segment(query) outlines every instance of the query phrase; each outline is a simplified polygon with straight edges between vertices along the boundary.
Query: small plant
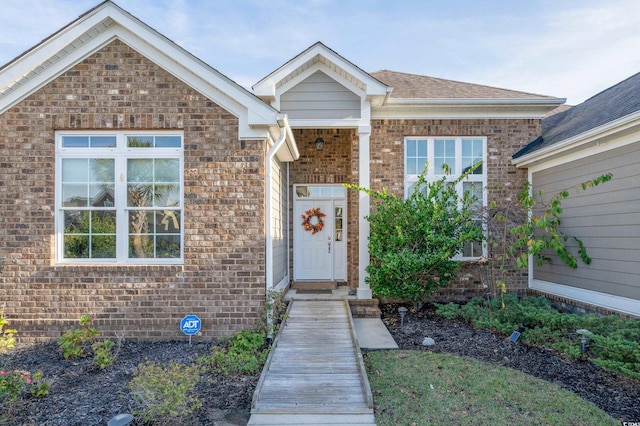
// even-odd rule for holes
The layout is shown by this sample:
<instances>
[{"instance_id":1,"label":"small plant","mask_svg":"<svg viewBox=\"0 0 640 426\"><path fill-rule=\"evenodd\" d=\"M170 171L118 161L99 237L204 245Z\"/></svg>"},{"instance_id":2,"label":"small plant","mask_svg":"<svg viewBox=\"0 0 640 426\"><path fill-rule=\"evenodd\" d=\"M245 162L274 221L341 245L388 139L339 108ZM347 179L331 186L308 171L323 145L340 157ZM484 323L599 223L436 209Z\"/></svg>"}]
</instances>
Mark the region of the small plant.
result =
<instances>
[{"instance_id":1,"label":"small plant","mask_svg":"<svg viewBox=\"0 0 640 426\"><path fill-rule=\"evenodd\" d=\"M4 317L2 309L0 311L0 353L4 354L9 349L13 348L15 343L15 337L14 337L18 330L13 329L5 328L9 323Z\"/></svg>"},{"instance_id":2,"label":"small plant","mask_svg":"<svg viewBox=\"0 0 640 426\"><path fill-rule=\"evenodd\" d=\"M200 380L200 368L194 364L190 366L174 362L162 366L150 361L140 365L135 376L130 382L129 387L133 394L136 401L141 407L134 413L142 415L145 422L152 422L157 421L163 417L177 417L186 415L196 410L202 406L198 398L189 395Z\"/></svg>"},{"instance_id":3,"label":"small plant","mask_svg":"<svg viewBox=\"0 0 640 426\"><path fill-rule=\"evenodd\" d=\"M93 318L89 315L82 315L80 319L80 328L73 329L68 331L59 339L58 344L65 359L72 359L87 355L89 345L101 334L97 329L90 327Z\"/></svg>"},{"instance_id":4,"label":"small plant","mask_svg":"<svg viewBox=\"0 0 640 426\"><path fill-rule=\"evenodd\" d=\"M265 343L266 334L261 331L251 331L245 330L236 334L229 342L229 346L225 347L216 347L211 355L204 355L198 359L199 363L218 374L222 374L229 375L237 373L244 374L251 374L259 372L266 360L269 350Z\"/></svg>"},{"instance_id":5,"label":"small plant","mask_svg":"<svg viewBox=\"0 0 640 426\"><path fill-rule=\"evenodd\" d=\"M97 342L92 345L92 348L94 352L94 358L93 362L96 366L102 370L113 365L117 356L117 352L113 354L112 350L115 344L112 340L105 340L103 341Z\"/></svg>"},{"instance_id":6,"label":"small plant","mask_svg":"<svg viewBox=\"0 0 640 426\"><path fill-rule=\"evenodd\" d=\"M14 401L24 393L26 393L36 398L41 398L49 394L50 383L44 380L44 374L40 370L32 374L31 372L23 370L0 370L0 402L9 401Z\"/></svg>"}]
</instances>

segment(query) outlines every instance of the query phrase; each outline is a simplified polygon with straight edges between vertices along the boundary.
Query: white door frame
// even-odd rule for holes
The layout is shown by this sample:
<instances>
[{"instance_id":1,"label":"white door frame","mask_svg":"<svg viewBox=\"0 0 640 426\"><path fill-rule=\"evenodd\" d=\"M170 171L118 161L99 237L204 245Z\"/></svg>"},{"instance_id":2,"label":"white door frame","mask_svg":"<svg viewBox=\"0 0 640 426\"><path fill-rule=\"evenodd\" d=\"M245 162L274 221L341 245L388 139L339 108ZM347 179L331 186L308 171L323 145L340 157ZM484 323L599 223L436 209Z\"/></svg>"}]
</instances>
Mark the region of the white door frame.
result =
<instances>
[{"instance_id":1,"label":"white door frame","mask_svg":"<svg viewBox=\"0 0 640 426\"><path fill-rule=\"evenodd\" d=\"M293 220L293 280L298 281L347 281L347 206L346 189L341 185L327 185L295 184L294 189L293 205L294 209ZM321 206L324 214L322 230L313 235L311 231L306 231L302 225L302 215L306 210ZM309 250L305 250L305 245L310 245Z\"/></svg>"}]
</instances>

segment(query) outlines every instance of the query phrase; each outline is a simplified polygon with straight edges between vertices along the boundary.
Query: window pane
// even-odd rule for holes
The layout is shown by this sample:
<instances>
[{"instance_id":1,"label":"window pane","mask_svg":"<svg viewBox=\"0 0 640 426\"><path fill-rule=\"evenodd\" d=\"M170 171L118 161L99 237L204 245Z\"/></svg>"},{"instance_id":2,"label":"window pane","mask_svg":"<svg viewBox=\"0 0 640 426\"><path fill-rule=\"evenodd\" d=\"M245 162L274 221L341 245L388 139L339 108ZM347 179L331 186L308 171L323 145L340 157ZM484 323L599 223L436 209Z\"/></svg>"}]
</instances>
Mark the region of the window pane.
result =
<instances>
[{"instance_id":1,"label":"window pane","mask_svg":"<svg viewBox=\"0 0 640 426\"><path fill-rule=\"evenodd\" d=\"M116 136L92 136L90 139L90 146L98 148L107 148L116 147Z\"/></svg>"},{"instance_id":2,"label":"window pane","mask_svg":"<svg viewBox=\"0 0 640 426\"><path fill-rule=\"evenodd\" d=\"M180 249L180 235L158 235L156 238L156 258L179 258L181 250Z\"/></svg>"},{"instance_id":3,"label":"window pane","mask_svg":"<svg viewBox=\"0 0 640 426\"><path fill-rule=\"evenodd\" d=\"M180 205L180 193L178 184L157 184L153 186L153 207L176 207Z\"/></svg>"},{"instance_id":4,"label":"window pane","mask_svg":"<svg viewBox=\"0 0 640 426\"><path fill-rule=\"evenodd\" d=\"M417 148L418 151L416 156L426 158L427 156L427 141L425 140L418 140L417 143Z\"/></svg>"},{"instance_id":5,"label":"window pane","mask_svg":"<svg viewBox=\"0 0 640 426\"><path fill-rule=\"evenodd\" d=\"M479 208L483 205L483 190L481 182L463 182L463 192L467 192L475 198L474 207Z\"/></svg>"},{"instance_id":6,"label":"window pane","mask_svg":"<svg viewBox=\"0 0 640 426\"><path fill-rule=\"evenodd\" d=\"M153 147L153 136L128 136L127 139L127 146L133 148L142 148Z\"/></svg>"},{"instance_id":7,"label":"window pane","mask_svg":"<svg viewBox=\"0 0 640 426\"><path fill-rule=\"evenodd\" d=\"M114 195L114 185L99 184L99 185L94 184L89 186L90 195L89 200L90 206L95 207L113 207L115 198Z\"/></svg>"},{"instance_id":8,"label":"window pane","mask_svg":"<svg viewBox=\"0 0 640 426\"><path fill-rule=\"evenodd\" d=\"M411 140L407 140L407 158L412 157L417 157L416 140L413 140L409 139Z\"/></svg>"},{"instance_id":9,"label":"window pane","mask_svg":"<svg viewBox=\"0 0 640 426\"><path fill-rule=\"evenodd\" d=\"M154 228L154 211L142 210L129 211L129 258L154 258L154 244L152 231Z\"/></svg>"},{"instance_id":10,"label":"window pane","mask_svg":"<svg viewBox=\"0 0 640 426\"><path fill-rule=\"evenodd\" d=\"M64 184L63 182L62 187L62 195L61 193L62 205L64 207L88 207L88 186L85 184Z\"/></svg>"},{"instance_id":11,"label":"window pane","mask_svg":"<svg viewBox=\"0 0 640 426\"><path fill-rule=\"evenodd\" d=\"M155 159L155 182L180 182L180 176L179 169L180 165L178 159Z\"/></svg>"},{"instance_id":12,"label":"window pane","mask_svg":"<svg viewBox=\"0 0 640 426\"><path fill-rule=\"evenodd\" d=\"M451 139L436 139L434 142L434 174L456 174L455 159L455 140Z\"/></svg>"},{"instance_id":13,"label":"window pane","mask_svg":"<svg viewBox=\"0 0 640 426\"><path fill-rule=\"evenodd\" d=\"M62 159L62 182L69 182L84 183L88 181L88 159Z\"/></svg>"},{"instance_id":14,"label":"window pane","mask_svg":"<svg viewBox=\"0 0 640 426\"><path fill-rule=\"evenodd\" d=\"M178 148L181 147L181 136L155 136L155 146L159 148L170 147L174 147Z\"/></svg>"},{"instance_id":15,"label":"window pane","mask_svg":"<svg viewBox=\"0 0 640 426\"><path fill-rule=\"evenodd\" d=\"M407 161L406 169L406 173L409 175L414 175L418 174L417 169L417 162L415 158L407 158L406 163Z\"/></svg>"},{"instance_id":16,"label":"window pane","mask_svg":"<svg viewBox=\"0 0 640 426\"><path fill-rule=\"evenodd\" d=\"M66 148L87 147L89 146L89 136L62 136L62 147Z\"/></svg>"},{"instance_id":17,"label":"window pane","mask_svg":"<svg viewBox=\"0 0 640 426\"><path fill-rule=\"evenodd\" d=\"M65 211L64 252L64 258L115 258L116 222L116 215L115 211Z\"/></svg>"},{"instance_id":18,"label":"window pane","mask_svg":"<svg viewBox=\"0 0 640 426\"><path fill-rule=\"evenodd\" d=\"M156 233L180 233L180 210L158 210L158 215L156 227Z\"/></svg>"},{"instance_id":19,"label":"window pane","mask_svg":"<svg viewBox=\"0 0 640 426\"><path fill-rule=\"evenodd\" d=\"M91 182L110 184L113 184L115 177L115 163L113 159L89 159L89 178Z\"/></svg>"},{"instance_id":20,"label":"window pane","mask_svg":"<svg viewBox=\"0 0 640 426\"><path fill-rule=\"evenodd\" d=\"M463 173L474 165L481 162L483 157L483 141L476 139L462 139L462 161ZM477 175L482 175L483 171L484 165L481 165L476 168L472 174Z\"/></svg>"}]
</instances>

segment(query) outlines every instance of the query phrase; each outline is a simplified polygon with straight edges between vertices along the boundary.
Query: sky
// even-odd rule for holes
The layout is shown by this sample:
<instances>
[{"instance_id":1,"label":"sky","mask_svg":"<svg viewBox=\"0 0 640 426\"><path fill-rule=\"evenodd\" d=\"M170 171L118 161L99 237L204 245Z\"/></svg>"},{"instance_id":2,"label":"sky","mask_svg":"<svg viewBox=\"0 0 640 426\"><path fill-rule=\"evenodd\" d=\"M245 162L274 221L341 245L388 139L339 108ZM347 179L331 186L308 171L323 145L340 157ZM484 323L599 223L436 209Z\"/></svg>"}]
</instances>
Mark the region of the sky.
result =
<instances>
[{"instance_id":1,"label":"sky","mask_svg":"<svg viewBox=\"0 0 640 426\"><path fill-rule=\"evenodd\" d=\"M570 105L575 105L640 71L640 1L635 0L239 0L115 0L118 5L233 80L248 89L261 79L319 40L364 71L392 70L565 98ZM98 4L102 0L0 0L0 64L5 64Z\"/></svg>"}]
</instances>

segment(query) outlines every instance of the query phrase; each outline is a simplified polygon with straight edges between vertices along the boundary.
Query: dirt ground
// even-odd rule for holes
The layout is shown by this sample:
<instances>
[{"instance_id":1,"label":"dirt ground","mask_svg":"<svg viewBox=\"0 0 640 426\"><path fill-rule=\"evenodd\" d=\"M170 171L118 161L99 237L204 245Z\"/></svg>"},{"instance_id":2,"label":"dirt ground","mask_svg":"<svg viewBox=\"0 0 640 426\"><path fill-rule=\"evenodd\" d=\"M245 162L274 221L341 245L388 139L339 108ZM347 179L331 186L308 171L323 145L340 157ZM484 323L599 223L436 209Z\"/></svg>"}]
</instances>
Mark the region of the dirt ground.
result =
<instances>
[{"instance_id":1,"label":"dirt ground","mask_svg":"<svg viewBox=\"0 0 640 426\"><path fill-rule=\"evenodd\" d=\"M0 364L3 368L35 371L41 369L52 383L50 395L42 399L25 399L0 407L0 424L17 425L106 425L109 420L120 413L131 413L137 406L127 386L137 366L147 360L159 362L187 362L211 351L214 343L195 343L191 345L184 341L155 343L143 342L124 342L115 365L102 372L92 365L91 359L65 360L60 356L56 344L40 345L15 351L10 355L1 356ZM512 344L506 338L488 331L477 330L464 323L446 320L435 315L430 306L419 312L410 312L401 328L396 305L383 305L383 320L402 349L428 350L465 356L510 367L557 384L594 403L615 418L624 421L640 421L640 382L601 369L586 361L569 361L551 351L518 343ZM195 392L203 406L189 418L169 419L161 424L200 425L243 425L248 421L252 395L259 375L229 377L207 375L202 378ZM437 344L426 349L422 344L425 337L432 337ZM133 424L143 424L137 420Z\"/></svg>"}]
</instances>

